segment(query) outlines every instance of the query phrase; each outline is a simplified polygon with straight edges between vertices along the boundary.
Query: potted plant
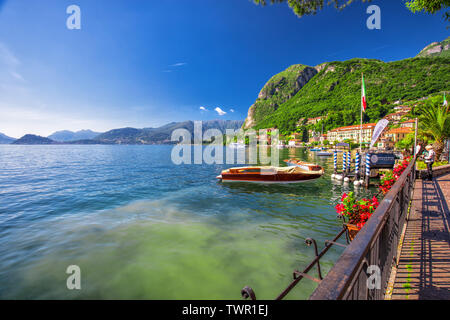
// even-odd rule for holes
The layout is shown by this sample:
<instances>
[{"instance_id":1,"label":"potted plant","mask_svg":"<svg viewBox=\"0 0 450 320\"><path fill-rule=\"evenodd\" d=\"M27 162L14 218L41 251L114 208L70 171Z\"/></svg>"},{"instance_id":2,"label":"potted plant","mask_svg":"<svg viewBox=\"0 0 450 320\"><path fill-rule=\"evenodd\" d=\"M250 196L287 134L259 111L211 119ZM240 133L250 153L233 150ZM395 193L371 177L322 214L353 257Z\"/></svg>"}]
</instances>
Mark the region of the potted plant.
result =
<instances>
[{"instance_id":1,"label":"potted plant","mask_svg":"<svg viewBox=\"0 0 450 320\"><path fill-rule=\"evenodd\" d=\"M350 192L351 193L344 193L339 204L335 207L338 214L344 221L347 229L350 241L352 241L356 235L370 218L375 210L379 204L378 200L375 195L371 200L365 198L358 200L356 199L354 193Z\"/></svg>"}]
</instances>

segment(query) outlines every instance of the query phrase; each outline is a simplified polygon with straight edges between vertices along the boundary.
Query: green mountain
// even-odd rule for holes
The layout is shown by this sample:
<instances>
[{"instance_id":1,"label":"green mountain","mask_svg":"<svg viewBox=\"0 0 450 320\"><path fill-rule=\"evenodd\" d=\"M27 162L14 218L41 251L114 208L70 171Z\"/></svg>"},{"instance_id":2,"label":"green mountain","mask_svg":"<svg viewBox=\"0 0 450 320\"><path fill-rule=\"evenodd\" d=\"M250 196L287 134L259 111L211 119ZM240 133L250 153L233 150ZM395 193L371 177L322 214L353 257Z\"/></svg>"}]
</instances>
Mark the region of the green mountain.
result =
<instances>
[{"instance_id":1,"label":"green mountain","mask_svg":"<svg viewBox=\"0 0 450 320\"><path fill-rule=\"evenodd\" d=\"M417 99L448 90L450 81L450 57L440 56L413 58L391 62L385 62L378 60L357 58L346 61L327 62L315 67L316 73L290 98L298 72L298 65L291 67L271 79L265 87L273 88L265 96L260 95L254 104L250 107L248 116L246 120L246 128L252 127L256 129L276 127L283 133L291 132L296 130L299 119L327 115L324 130L328 130L339 126L357 124L360 120L361 74L364 73L368 103L368 108L363 118L363 122L374 122L381 118L392 110L395 102ZM283 78L281 83L272 80ZM312 67L304 67L304 71ZM271 101L276 101L276 105Z\"/></svg>"},{"instance_id":2,"label":"green mountain","mask_svg":"<svg viewBox=\"0 0 450 320\"><path fill-rule=\"evenodd\" d=\"M298 64L289 67L284 71L272 77L264 86L260 92L256 101L249 109L247 118L244 125L245 129L252 127L278 109L279 106L291 98L313 77L319 72L314 68Z\"/></svg>"},{"instance_id":3,"label":"green mountain","mask_svg":"<svg viewBox=\"0 0 450 320\"><path fill-rule=\"evenodd\" d=\"M19 145L43 145L58 144L58 142L56 142L50 139L40 136L31 134L28 134L13 142L12 143L12 144Z\"/></svg>"}]
</instances>

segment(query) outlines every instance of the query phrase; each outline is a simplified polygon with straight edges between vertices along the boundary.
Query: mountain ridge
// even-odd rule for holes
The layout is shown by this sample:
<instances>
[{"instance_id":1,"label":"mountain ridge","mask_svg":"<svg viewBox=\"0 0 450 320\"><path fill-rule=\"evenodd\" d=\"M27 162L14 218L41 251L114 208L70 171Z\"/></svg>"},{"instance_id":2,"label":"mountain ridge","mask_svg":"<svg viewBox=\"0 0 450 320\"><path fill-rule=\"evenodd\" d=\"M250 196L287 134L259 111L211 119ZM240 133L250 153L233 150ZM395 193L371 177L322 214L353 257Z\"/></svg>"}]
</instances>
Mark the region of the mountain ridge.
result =
<instances>
[{"instance_id":1,"label":"mountain ridge","mask_svg":"<svg viewBox=\"0 0 450 320\"><path fill-rule=\"evenodd\" d=\"M130 127L114 129L110 130L99 135L92 139L83 139L60 142L52 139L43 137L36 135L28 134L12 142L12 144L21 145L52 144L67 144L71 145L78 144L172 144L171 137L173 131L177 129L185 129L189 131L192 137L194 132L194 121L189 120L181 122L172 122L157 128L145 128L139 129ZM204 132L209 129L217 129L224 133L226 129L231 129L236 130L241 128L243 124L243 120L208 120L202 122L202 131Z\"/></svg>"},{"instance_id":2,"label":"mountain ridge","mask_svg":"<svg viewBox=\"0 0 450 320\"><path fill-rule=\"evenodd\" d=\"M47 137L47 138L60 142L66 142L80 140L85 140L92 139L101 134L101 132L95 132L91 130L87 129L89 130L81 130L74 132L75 131L65 130L57 131L48 136Z\"/></svg>"}]
</instances>

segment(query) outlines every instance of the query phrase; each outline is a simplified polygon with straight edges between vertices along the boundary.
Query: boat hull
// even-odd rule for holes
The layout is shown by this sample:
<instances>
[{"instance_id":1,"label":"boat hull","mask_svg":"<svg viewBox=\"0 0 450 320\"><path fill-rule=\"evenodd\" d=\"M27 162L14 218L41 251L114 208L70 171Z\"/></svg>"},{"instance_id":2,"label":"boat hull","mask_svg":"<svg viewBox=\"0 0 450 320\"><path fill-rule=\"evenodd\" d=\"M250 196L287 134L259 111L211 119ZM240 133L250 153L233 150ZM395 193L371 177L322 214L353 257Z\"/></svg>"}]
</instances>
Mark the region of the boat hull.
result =
<instances>
[{"instance_id":1,"label":"boat hull","mask_svg":"<svg viewBox=\"0 0 450 320\"><path fill-rule=\"evenodd\" d=\"M225 182L245 182L268 183L295 183L311 181L320 178L323 174L323 170L312 172L303 170L299 168L274 168L270 169L252 168L233 168L228 170L224 170L217 178Z\"/></svg>"},{"instance_id":2,"label":"boat hull","mask_svg":"<svg viewBox=\"0 0 450 320\"><path fill-rule=\"evenodd\" d=\"M300 183L307 182L319 179L322 175L310 175L306 178L302 176L303 177L291 177L288 179L284 179L281 177L273 177L272 179L268 179L267 175L262 175L259 177L247 177L225 176L220 176L216 177L223 182L241 182L256 183L279 184Z\"/></svg>"}]
</instances>

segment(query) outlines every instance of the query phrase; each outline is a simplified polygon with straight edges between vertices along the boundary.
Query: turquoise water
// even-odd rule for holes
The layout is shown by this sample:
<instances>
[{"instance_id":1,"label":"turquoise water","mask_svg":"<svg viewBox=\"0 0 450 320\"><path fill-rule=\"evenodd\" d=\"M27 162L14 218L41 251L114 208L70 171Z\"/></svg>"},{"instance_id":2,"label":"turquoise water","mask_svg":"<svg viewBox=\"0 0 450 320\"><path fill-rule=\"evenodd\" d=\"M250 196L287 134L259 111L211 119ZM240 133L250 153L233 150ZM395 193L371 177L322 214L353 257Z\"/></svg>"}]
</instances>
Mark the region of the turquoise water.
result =
<instances>
[{"instance_id":1,"label":"turquoise water","mask_svg":"<svg viewBox=\"0 0 450 320\"><path fill-rule=\"evenodd\" d=\"M280 160L293 156L318 163L326 167L326 175L313 182L285 185L223 184L214 178L228 165L173 165L170 159L172 146L4 146L0 147L0 299L241 299L240 291L246 284L254 288L258 299L273 299L288 285L296 268L302 269L314 258L313 249L305 245L304 238L313 237L318 241L320 248L340 230L334 207L343 192L354 189L331 181L332 158L320 159L303 149L280 149ZM66 267L77 264L81 270L81 290L68 290L66 286ZM307 299L316 284L305 278L286 298L291 299ZM342 252L342 248L333 248L323 259L323 268L326 273Z\"/></svg>"}]
</instances>

